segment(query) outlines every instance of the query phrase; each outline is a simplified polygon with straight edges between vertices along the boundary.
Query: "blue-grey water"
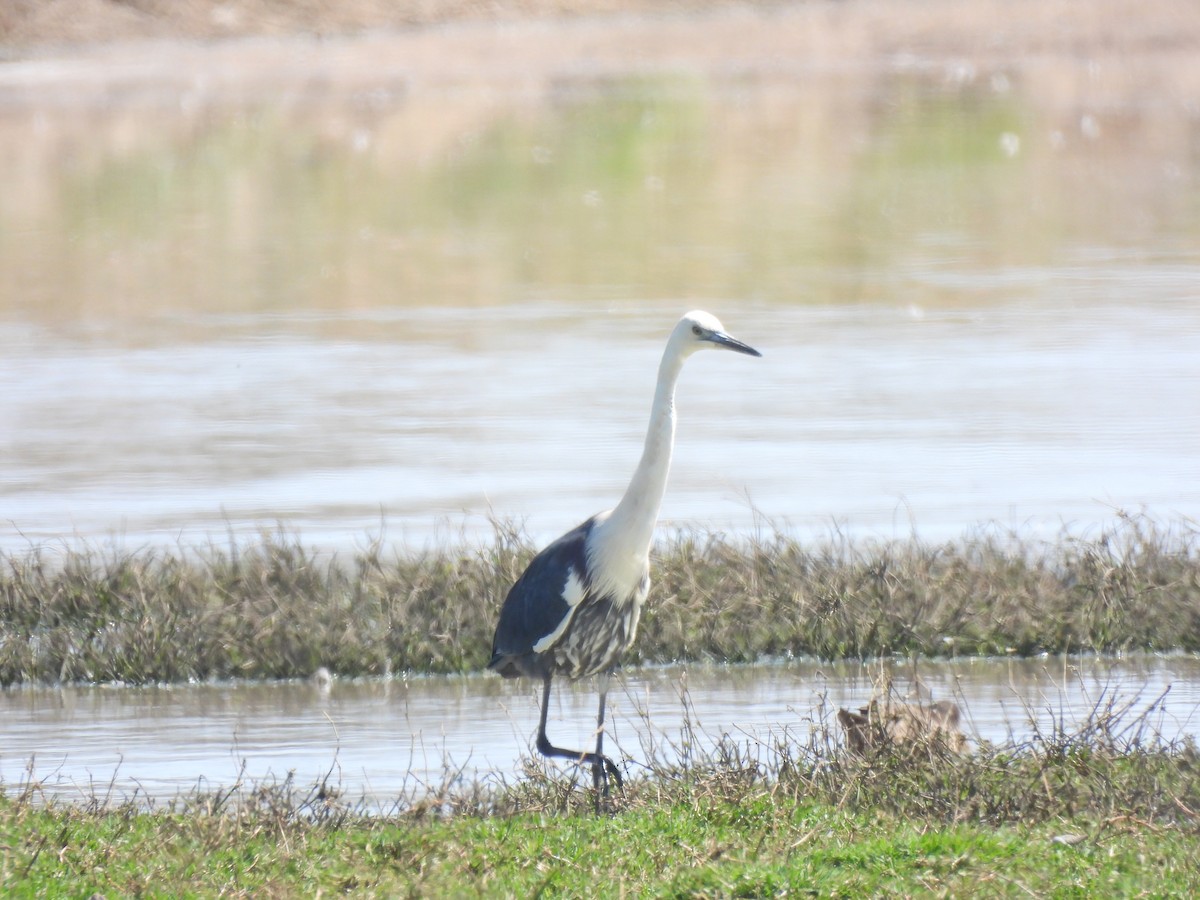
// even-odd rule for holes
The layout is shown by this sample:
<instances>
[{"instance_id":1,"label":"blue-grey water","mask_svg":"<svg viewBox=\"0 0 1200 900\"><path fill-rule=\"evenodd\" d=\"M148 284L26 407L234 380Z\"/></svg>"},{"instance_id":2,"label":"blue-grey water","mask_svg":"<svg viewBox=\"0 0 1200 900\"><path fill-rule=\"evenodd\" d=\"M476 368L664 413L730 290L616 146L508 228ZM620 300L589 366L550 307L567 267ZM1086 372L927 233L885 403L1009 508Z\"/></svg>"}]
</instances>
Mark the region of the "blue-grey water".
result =
<instances>
[{"instance_id":1,"label":"blue-grey water","mask_svg":"<svg viewBox=\"0 0 1200 900\"><path fill-rule=\"evenodd\" d=\"M377 534L399 546L478 540L490 516L521 521L542 540L616 501L638 457L662 336L687 303L676 301L614 311L593 305L512 307L471 313L445 309L344 314L335 323L359 335L322 338L328 318L242 316L202 339L176 344L179 322L84 334L24 325L6 329L0 390L6 461L1 546L14 553L33 545L197 545L283 524L317 547L348 550ZM804 536L839 529L879 536L957 537L985 523L1046 536L1067 526L1086 531L1112 522L1119 511L1200 519L1200 304L1188 295L1200 280L1181 279L1154 303L1096 302L1085 312L1024 296L1000 307L939 309L714 303L732 331L763 350L763 360L707 353L690 361L677 397L681 423L663 525L749 532L761 517Z\"/></svg>"}]
</instances>

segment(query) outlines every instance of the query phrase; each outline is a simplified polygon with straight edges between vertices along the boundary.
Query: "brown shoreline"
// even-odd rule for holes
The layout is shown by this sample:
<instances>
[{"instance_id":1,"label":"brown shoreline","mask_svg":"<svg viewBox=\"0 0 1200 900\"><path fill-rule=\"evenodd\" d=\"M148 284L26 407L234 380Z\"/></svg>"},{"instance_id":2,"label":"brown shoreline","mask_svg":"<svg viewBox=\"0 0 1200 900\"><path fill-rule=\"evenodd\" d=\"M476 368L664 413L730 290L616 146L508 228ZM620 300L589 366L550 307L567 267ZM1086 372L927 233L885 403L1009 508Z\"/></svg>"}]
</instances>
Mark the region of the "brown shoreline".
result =
<instances>
[{"instance_id":1,"label":"brown shoreline","mask_svg":"<svg viewBox=\"0 0 1200 900\"><path fill-rule=\"evenodd\" d=\"M432 31L449 24L483 26L491 33L516 26L573 24L625 31L674 31L682 25L705 26L711 45L705 55L764 56L776 42L767 38L763 47L739 45L747 23L757 23L761 31L785 35L790 46L823 53L891 54L908 52L996 57L1038 54L1101 56L1129 53L1196 53L1200 47L1200 6L1186 0L1096 0L1082 5L1071 0L908 0L858 0L790 2L783 0L686 0L682 3L641 0L338 0L26 0L10 0L0 10L0 51L10 58L132 42L159 41L215 42L246 37L352 37L388 32ZM695 51L664 39L628 50L665 59ZM592 49L610 56L603 44Z\"/></svg>"}]
</instances>

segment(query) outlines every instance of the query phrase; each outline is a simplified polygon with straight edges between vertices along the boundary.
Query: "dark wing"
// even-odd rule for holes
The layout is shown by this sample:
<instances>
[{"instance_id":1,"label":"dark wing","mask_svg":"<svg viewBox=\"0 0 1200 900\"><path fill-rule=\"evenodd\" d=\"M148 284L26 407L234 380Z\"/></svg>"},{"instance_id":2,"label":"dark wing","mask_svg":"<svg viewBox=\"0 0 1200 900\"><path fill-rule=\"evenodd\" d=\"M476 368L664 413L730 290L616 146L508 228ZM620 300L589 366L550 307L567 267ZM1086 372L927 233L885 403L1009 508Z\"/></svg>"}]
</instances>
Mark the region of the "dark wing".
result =
<instances>
[{"instance_id":1,"label":"dark wing","mask_svg":"<svg viewBox=\"0 0 1200 900\"><path fill-rule=\"evenodd\" d=\"M586 584L587 578L586 542L595 522L593 517L556 540L538 553L510 590L503 604L493 642L493 652L488 667L507 677L522 675L538 676L544 674L533 648L538 641L554 632L568 614L570 607L563 596L571 570Z\"/></svg>"}]
</instances>

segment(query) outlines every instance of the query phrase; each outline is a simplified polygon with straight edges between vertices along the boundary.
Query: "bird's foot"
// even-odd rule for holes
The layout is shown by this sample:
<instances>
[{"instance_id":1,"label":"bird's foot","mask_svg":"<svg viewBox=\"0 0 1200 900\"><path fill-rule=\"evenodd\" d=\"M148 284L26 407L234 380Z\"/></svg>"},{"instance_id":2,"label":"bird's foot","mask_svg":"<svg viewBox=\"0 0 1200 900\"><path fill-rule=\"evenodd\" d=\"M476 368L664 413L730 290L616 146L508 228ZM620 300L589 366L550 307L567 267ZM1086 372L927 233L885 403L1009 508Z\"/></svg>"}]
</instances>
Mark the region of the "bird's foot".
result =
<instances>
[{"instance_id":1,"label":"bird's foot","mask_svg":"<svg viewBox=\"0 0 1200 900\"><path fill-rule=\"evenodd\" d=\"M593 760L592 769L594 786L598 794L609 795L609 778L614 782L618 790L623 790L623 779L617 767L609 757L600 754L598 759Z\"/></svg>"}]
</instances>

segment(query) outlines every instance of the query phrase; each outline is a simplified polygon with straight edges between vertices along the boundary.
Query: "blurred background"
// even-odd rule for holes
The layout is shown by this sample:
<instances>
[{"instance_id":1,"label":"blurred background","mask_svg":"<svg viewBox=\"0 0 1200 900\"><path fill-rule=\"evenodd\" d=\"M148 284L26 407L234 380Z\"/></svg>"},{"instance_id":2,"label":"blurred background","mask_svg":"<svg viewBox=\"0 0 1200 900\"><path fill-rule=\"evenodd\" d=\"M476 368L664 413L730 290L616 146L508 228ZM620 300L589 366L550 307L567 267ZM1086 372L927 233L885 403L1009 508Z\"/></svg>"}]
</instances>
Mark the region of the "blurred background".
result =
<instances>
[{"instance_id":1,"label":"blurred background","mask_svg":"<svg viewBox=\"0 0 1200 900\"><path fill-rule=\"evenodd\" d=\"M324 550L355 548L378 536L402 549L474 541L490 533L489 517L520 522L540 542L618 500L639 455L662 342L681 313L704 307L765 357L700 356L680 383L678 450L663 515L669 527L945 539L990 527L1046 535L1095 529L1123 512L1196 522L1200 499L1200 7L1187 1L1011 2L591 3L155 2L58 1L7 3L0 27L0 549L85 544L197 546L282 527Z\"/></svg>"}]
</instances>

